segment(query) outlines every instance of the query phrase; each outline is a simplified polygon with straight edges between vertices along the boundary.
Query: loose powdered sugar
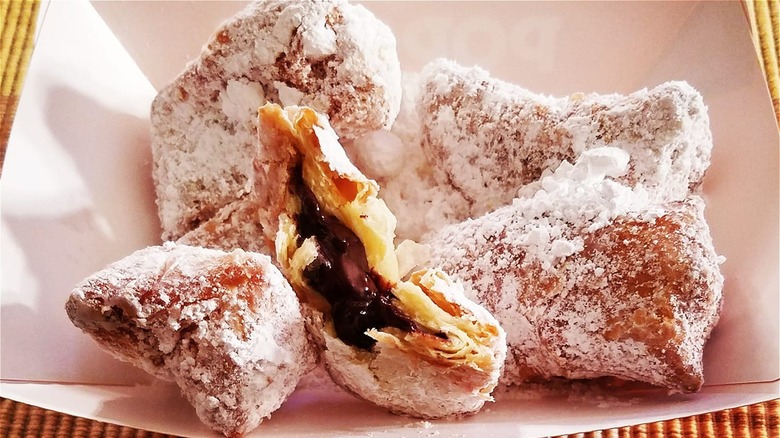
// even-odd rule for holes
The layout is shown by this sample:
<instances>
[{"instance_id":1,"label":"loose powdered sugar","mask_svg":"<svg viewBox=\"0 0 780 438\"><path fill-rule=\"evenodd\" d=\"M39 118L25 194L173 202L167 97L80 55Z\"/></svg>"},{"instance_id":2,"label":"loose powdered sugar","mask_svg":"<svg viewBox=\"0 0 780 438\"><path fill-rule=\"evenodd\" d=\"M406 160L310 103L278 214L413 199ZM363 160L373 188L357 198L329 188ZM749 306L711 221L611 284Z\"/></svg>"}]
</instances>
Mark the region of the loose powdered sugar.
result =
<instances>
[{"instance_id":1,"label":"loose powdered sugar","mask_svg":"<svg viewBox=\"0 0 780 438\"><path fill-rule=\"evenodd\" d=\"M518 234L526 253L523 263L541 263L542 269L549 270L560 259L583 250L583 240L578 232L593 232L609 224L615 217L634 211L645 209L648 203L647 192L640 187L630 188L605 177L621 177L627 170L629 156L625 151L615 148L600 148L584 151L573 166L565 160L555 171L544 176L537 182L527 185L520 189L511 209L499 209L495 214L496 224L503 224L506 220L505 214L513 215L513 220L534 225L526 231Z\"/></svg>"},{"instance_id":2,"label":"loose powdered sugar","mask_svg":"<svg viewBox=\"0 0 780 438\"><path fill-rule=\"evenodd\" d=\"M420 90L419 76L405 72L403 83L403 91L400 111L390 131L378 131L370 133L354 141L345 144L348 153L358 166L369 177L378 181L381 188L380 195L399 220L396 233L399 240L420 240L423 235L444 225L458 222L467 216L468 204L461 194L437 183L434 177L433 170L422 148L422 135L418 105L418 98Z\"/></svg>"}]
</instances>

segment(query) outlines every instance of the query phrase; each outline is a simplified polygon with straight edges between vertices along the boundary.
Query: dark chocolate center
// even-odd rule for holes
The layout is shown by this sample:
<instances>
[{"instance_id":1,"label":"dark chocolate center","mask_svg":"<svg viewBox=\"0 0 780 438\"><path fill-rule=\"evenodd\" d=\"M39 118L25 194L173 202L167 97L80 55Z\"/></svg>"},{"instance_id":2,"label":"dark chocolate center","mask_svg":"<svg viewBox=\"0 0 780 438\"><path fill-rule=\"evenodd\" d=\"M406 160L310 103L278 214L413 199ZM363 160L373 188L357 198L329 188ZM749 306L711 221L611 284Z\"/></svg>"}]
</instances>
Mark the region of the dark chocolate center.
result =
<instances>
[{"instance_id":1,"label":"dark chocolate center","mask_svg":"<svg viewBox=\"0 0 780 438\"><path fill-rule=\"evenodd\" d=\"M296 193L301 201L301 210L296 218L299 236L299 246L306 238L315 237L319 246L318 257L304 269L303 276L309 286L321 294L330 304L332 316L337 336L347 344L364 349L370 349L376 341L365 334L368 329L375 328L395 327L407 331L417 330L416 324L392 304L391 286L378 275L369 268L364 245L356 235L335 217L324 212L312 192L303 182L301 168L294 169L293 181Z\"/></svg>"}]
</instances>

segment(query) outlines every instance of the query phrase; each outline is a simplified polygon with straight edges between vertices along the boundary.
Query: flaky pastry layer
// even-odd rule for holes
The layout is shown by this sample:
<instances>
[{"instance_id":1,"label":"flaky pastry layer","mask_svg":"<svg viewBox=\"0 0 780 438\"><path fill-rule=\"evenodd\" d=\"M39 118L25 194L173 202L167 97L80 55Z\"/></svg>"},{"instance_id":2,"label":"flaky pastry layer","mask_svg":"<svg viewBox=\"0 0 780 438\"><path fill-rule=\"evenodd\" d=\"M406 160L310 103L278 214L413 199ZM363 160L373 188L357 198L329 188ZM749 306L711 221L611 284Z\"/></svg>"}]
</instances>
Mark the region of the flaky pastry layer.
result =
<instances>
[{"instance_id":1,"label":"flaky pastry layer","mask_svg":"<svg viewBox=\"0 0 780 438\"><path fill-rule=\"evenodd\" d=\"M488 399L496 383L505 352L504 332L490 314L464 297L461 288L441 270L421 269L405 279L400 270L394 244L395 217L377 196L378 186L359 172L348 159L326 119L307 108L266 105L260 109L261 143L268 149L286 149L291 151L275 155L288 158L287 190L275 205L284 205L276 238L277 259L283 271L311 312L309 323L321 349L326 367L335 381L349 391L398 413L427 418L454 416L474 412ZM304 217L312 208L297 184L303 184L316 200L317 210L349 229L365 248L366 276L374 280L387 307L401 323L394 326L377 326L366 331L369 346L349 343L340 336L338 323L332 315L338 303L321 292L320 279L311 277L311 270L328 251L324 237L305 235L309 218ZM335 265L341 261L327 261Z\"/></svg>"}]
</instances>

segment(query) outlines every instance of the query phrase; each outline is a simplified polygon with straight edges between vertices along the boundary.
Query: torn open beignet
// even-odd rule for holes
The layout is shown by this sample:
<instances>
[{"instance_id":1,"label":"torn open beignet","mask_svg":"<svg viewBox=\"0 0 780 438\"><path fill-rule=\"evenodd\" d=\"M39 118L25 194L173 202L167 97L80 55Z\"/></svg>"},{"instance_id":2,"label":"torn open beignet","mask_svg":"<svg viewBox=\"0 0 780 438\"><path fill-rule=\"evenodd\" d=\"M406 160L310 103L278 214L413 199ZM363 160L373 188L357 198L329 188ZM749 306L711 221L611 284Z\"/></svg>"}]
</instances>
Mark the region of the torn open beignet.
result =
<instances>
[{"instance_id":1,"label":"torn open beignet","mask_svg":"<svg viewBox=\"0 0 780 438\"><path fill-rule=\"evenodd\" d=\"M440 270L423 269L406 276L400 269L394 241L395 217L377 196L378 186L363 176L348 159L326 119L310 109L298 107L283 108L271 104L261 107L259 114L261 149L267 149L267 156L281 157L271 168L285 170L276 179L280 182L279 199L269 203L271 211L280 210L276 247L278 263L307 309L309 328L321 350L324 364L334 381L347 390L394 412L422 418L436 418L462 415L478 411L495 387L506 352L505 334L494 318L484 309L465 298L461 287Z\"/></svg>"}]
</instances>

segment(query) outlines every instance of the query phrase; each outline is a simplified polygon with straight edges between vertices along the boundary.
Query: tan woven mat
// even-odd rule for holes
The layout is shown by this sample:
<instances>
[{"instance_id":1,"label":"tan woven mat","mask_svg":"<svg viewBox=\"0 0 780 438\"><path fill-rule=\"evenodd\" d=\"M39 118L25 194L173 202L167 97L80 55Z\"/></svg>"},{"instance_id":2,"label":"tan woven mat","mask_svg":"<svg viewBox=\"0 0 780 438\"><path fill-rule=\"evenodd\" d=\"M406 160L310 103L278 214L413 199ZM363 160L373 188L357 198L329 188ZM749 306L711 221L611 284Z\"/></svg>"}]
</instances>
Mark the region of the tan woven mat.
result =
<instances>
[{"instance_id":1,"label":"tan woven mat","mask_svg":"<svg viewBox=\"0 0 780 438\"><path fill-rule=\"evenodd\" d=\"M767 402L694 416L627 427L576 434L565 436L573 438L629 437L633 438L656 437L762 437L773 438L780 437L780 401L772 400ZM172 436L134 429L72 416L0 398L0 437L82 437L162 438Z\"/></svg>"},{"instance_id":2,"label":"tan woven mat","mask_svg":"<svg viewBox=\"0 0 780 438\"><path fill-rule=\"evenodd\" d=\"M760 64L765 73L769 90L771 95L779 127L780 125L780 18L780 1L776 0L769 1L763 0L752 0L743 2L750 25L757 50Z\"/></svg>"},{"instance_id":3,"label":"tan woven mat","mask_svg":"<svg viewBox=\"0 0 780 438\"><path fill-rule=\"evenodd\" d=\"M764 437L773 438L780 437L780 402L776 399L768 402L689 417L622 428L576 434L568 437ZM33 45L33 36L39 5L38 0L0 0L0 19L2 26L0 33L0 166L3 161L11 127ZM76 417L28 405L0 397L0 437L160 437L169 436ZM780 70L777 65L780 51L780 2L776 1L747 1L743 3L753 32L759 58L767 77L767 82L780 124Z\"/></svg>"},{"instance_id":4,"label":"tan woven mat","mask_svg":"<svg viewBox=\"0 0 780 438\"><path fill-rule=\"evenodd\" d=\"M0 21L3 25L0 29L0 175L11 128L33 46L33 36L39 5L39 1L15 0L0 0Z\"/></svg>"}]
</instances>

